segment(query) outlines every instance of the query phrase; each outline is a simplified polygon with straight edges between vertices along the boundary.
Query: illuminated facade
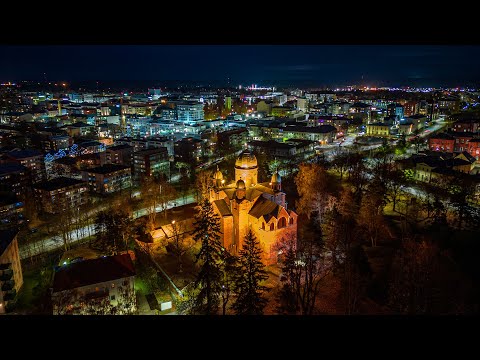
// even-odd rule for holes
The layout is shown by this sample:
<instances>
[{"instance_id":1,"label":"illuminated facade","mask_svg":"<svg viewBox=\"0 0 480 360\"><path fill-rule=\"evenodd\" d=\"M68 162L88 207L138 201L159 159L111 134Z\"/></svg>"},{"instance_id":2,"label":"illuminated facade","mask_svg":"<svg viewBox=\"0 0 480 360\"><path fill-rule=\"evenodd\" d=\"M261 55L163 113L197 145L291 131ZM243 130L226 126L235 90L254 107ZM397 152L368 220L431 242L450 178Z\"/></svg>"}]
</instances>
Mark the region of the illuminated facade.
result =
<instances>
[{"instance_id":1,"label":"illuminated facade","mask_svg":"<svg viewBox=\"0 0 480 360\"><path fill-rule=\"evenodd\" d=\"M278 259L278 243L283 239L297 238L297 214L293 211L287 209L286 195L281 188L281 178L277 171L272 177L270 182L258 183L258 166L256 156L248 150L244 150L236 160L235 169L235 182L227 184L220 170L216 172L213 179L213 186L210 191L210 199L216 212L220 216L221 234L222 245L233 254L237 254L242 247L245 236L250 228L260 243L263 253L263 259L266 264L275 264Z\"/></svg>"}]
</instances>

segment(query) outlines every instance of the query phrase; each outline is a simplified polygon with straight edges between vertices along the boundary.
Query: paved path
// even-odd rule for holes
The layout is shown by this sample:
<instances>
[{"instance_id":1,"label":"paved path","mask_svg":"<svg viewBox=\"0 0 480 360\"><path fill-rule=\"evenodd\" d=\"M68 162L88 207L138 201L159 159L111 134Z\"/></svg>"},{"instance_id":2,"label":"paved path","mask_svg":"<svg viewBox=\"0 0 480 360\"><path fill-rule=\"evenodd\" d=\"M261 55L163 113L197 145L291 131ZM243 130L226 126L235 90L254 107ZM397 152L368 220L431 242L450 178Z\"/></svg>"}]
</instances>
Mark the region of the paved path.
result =
<instances>
[{"instance_id":1,"label":"paved path","mask_svg":"<svg viewBox=\"0 0 480 360\"><path fill-rule=\"evenodd\" d=\"M21 245L19 250L21 259L25 259L34 256L64 247L64 245L62 237L57 235L38 240L34 242ZM94 224L85 226L77 230L72 230L69 234L69 245L87 239L89 232L93 235L95 233ZM189 204L195 202L195 195L187 195L184 201L183 197L177 198L175 202L170 203L167 209L172 209L175 205L173 204L180 205ZM143 216L147 214L147 209L145 208L134 212L134 217L135 219ZM157 208L157 212L159 212L161 208Z\"/></svg>"}]
</instances>

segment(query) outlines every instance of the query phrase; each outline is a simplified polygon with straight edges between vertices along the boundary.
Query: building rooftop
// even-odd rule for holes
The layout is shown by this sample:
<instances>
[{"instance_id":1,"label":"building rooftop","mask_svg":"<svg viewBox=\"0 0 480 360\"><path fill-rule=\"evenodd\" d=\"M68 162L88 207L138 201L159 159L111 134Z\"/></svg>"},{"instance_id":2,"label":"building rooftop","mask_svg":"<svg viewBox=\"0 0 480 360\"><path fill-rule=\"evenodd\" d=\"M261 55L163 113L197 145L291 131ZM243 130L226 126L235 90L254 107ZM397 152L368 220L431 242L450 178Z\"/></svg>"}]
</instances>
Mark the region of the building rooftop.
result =
<instances>
[{"instance_id":1,"label":"building rooftop","mask_svg":"<svg viewBox=\"0 0 480 360\"><path fill-rule=\"evenodd\" d=\"M255 147L279 148L284 149L288 149L296 147L294 146L296 145L285 143L281 143L274 140L262 141L258 140L254 140L249 142L248 141L248 145Z\"/></svg>"},{"instance_id":2,"label":"building rooftop","mask_svg":"<svg viewBox=\"0 0 480 360\"><path fill-rule=\"evenodd\" d=\"M18 229L14 228L12 228L8 229L0 230L0 256L2 256L5 251L11 243L15 238L18 233Z\"/></svg>"},{"instance_id":3,"label":"building rooftop","mask_svg":"<svg viewBox=\"0 0 480 360\"><path fill-rule=\"evenodd\" d=\"M106 149L108 151L116 151L120 150L133 149L133 147L127 144L120 144L122 145L117 145L111 146Z\"/></svg>"},{"instance_id":4,"label":"building rooftop","mask_svg":"<svg viewBox=\"0 0 480 360\"><path fill-rule=\"evenodd\" d=\"M22 165L15 163L10 163L8 164L0 164L0 176L3 175L13 173L25 172L28 169Z\"/></svg>"},{"instance_id":5,"label":"building rooftop","mask_svg":"<svg viewBox=\"0 0 480 360\"><path fill-rule=\"evenodd\" d=\"M70 125L66 125L63 127L72 128L78 128L87 127L91 127L94 125L90 125L86 123L82 122L77 122L75 123ZM75 115L78 117L79 117L79 115Z\"/></svg>"},{"instance_id":6,"label":"building rooftop","mask_svg":"<svg viewBox=\"0 0 480 360\"><path fill-rule=\"evenodd\" d=\"M51 191L67 187L84 183L83 181L75 179L64 177L56 177L58 178L51 179L51 180L38 183L33 186L34 188L49 191Z\"/></svg>"},{"instance_id":7,"label":"building rooftop","mask_svg":"<svg viewBox=\"0 0 480 360\"><path fill-rule=\"evenodd\" d=\"M42 156L42 154L41 152L37 150L32 150L29 149L25 150L12 151L5 153L5 154L16 159L30 158L31 157Z\"/></svg>"},{"instance_id":8,"label":"building rooftop","mask_svg":"<svg viewBox=\"0 0 480 360\"><path fill-rule=\"evenodd\" d=\"M367 126L379 126L388 127L389 125L384 123L378 122L376 123L367 124Z\"/></svg>"},{"instance_id":9,"label":"building rooftop","mask_svg":"<svg viewBox=\"0 0 480 360\"><path fill-rule=\"evenodd\" d=\"M156 154L168 154L168 149L165 147L158 147L160 148L147 149L134 152L134 156L138 155L142 156L146 156Z\"/></svg>"},{"instance_id":10,"label":"building rooftop","mask_svg":"<svg viewBox=\"0 0 480 360\"><path fill-rule=\"evenodd\" d=\"M292 132L316 133L326 133L335 132L337 131L335 127L331 125L324 125L312 127L302 126L297 126L299 125L295 126L289 126L284 128L283 130L287 132L291 131Z\"/></svg>"},{"instance_id":11,"label":"building rooftop","mask_svg":"<svg viewBox=\"0 0 480 360\"><path fill-rule=\"evenodd\" d=\"M447 133L438 133L433 135L429 138L432 139L449 140L454 140L454 137L451 135Z\"/></svg>"},{"instance_id":12,"label":"building rooftop","mask_svg":"<svg viewBox=\"0 0 480 360\"><path fill-rule=\"evenodd\" d=\"M91 173L102 174L106 174L113 173L117 171L128 169L130 169L130 167L116 164L105 164L105 165L98 167L87 169L84 171Z\"/></svg>"},{"instance_id":13,"label":"building rooftop","mask_svg":"<svg viewBox=\"0 0 480 360\"><path fill-rule=\"evenodd\" d=\"M135 271L133 263L129 254L117 255L82 261L63 266L55 273L53 285L53 292L58 292L72 289L94 284L135 276Z\"/></svg>"}]
</instances>

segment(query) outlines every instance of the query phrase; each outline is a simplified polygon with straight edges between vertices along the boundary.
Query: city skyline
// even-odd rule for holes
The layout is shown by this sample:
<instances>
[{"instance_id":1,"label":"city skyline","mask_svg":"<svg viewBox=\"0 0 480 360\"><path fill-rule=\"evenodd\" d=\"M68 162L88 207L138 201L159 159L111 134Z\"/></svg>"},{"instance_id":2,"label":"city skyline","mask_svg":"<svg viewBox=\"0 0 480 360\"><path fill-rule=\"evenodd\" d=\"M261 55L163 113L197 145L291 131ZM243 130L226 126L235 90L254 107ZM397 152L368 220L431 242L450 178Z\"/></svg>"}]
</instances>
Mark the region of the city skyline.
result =
<instances>
[{"instance_id":1,"label":"city skyline","mask_svg":"<svg viewBox=\"0 0 480 360\"><path fill-rule=\"evenodd\" d=\"M479 46L396 45L112 45L36 46L1 46L0 50L4 55L0 61L0 78L1 82L26 80L45 81L89 82L93 81L123 83L135 82L196 83L207 85L270 84L278 86L340 86L354 84L370 86L416 86L420 87L461 86L477 86L480 82L480 72L476 60L480 54Z\"/></svg>"}]
</instances>

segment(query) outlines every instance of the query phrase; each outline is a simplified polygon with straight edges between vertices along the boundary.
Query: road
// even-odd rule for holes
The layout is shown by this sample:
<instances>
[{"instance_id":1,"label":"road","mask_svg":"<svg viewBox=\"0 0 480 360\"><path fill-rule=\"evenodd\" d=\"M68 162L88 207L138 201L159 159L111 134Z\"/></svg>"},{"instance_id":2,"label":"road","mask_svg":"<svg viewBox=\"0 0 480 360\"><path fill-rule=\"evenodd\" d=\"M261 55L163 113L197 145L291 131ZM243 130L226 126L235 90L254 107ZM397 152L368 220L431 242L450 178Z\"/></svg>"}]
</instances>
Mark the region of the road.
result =
<instances>
[{"instance_id":1,"label":"road","mask_svg":"<svg viewBox=\"0 0 480 360\"><path fill-rule=\"evenodd\" d=\"M61 236L53 236L30 243L21 245L19 249L21 259L27 258L64 247L64 244ZM77 230L72 230L69 234L70 240L69 245L87 238L91 234L95 233L94 224L85 226ZM168 205L167 209L170 209L178 205L183 205L195 202L195 197L193 194L186 196L184 200L183 197L179 197ZM134 219L147 215L147 207L134 212ZM162 209L157 208L157 213Z\"/></svg>"}]
</instances>

